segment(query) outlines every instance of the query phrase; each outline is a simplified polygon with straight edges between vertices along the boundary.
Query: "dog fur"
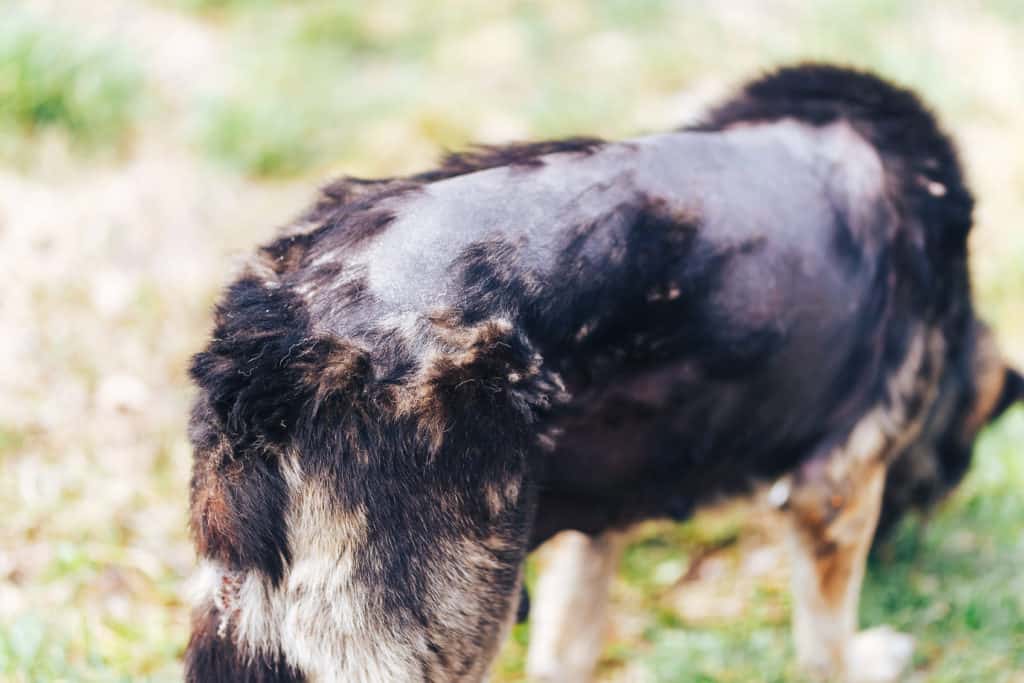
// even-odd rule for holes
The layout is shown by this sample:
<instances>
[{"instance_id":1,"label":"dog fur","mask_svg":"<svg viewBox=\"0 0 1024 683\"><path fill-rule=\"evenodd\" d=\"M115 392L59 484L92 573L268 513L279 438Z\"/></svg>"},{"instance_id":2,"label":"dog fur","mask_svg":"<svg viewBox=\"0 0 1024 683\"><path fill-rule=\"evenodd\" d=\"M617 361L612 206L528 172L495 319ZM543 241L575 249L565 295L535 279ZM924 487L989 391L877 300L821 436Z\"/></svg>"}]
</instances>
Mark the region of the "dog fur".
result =
<instances>
[{"instance_id":1,"label":"dog fur","mask_svg":"<svg viewBox=\"0 0 1024 683\"><path fill-rule=\"evenodd\" d=\"M695 127L617 143L587 138L489 148L450 157L436 170L405 178L337 181L327 187L311 210L255 254L218 303L211 342L190 367L199 392L189 428L195 455L191 493L191 525L201 563L185 674L189 681L480 681L515 615L525 553L564 529L580 533L561 565L582 571L580 581L549 581L535 601L541 642L531 644L530 673L560 681L587 679L600 644L600 601L615 562L619 531L644 518L685 517L700 504L781 477L795 560L794 630L799 660L814 676L858 679L856 655L879 638L856 630L856 608L865 557L880 516L886 525L910 506L931 504L963 476L977 430L1024 394L1021 377L1005 366L971 304L965 247L973 207L953 147L915 95L869 74L830 66L806 65L779 70L749 84ZM588 642L553 646L573 632Z\"/></svg>"}]
</instances>

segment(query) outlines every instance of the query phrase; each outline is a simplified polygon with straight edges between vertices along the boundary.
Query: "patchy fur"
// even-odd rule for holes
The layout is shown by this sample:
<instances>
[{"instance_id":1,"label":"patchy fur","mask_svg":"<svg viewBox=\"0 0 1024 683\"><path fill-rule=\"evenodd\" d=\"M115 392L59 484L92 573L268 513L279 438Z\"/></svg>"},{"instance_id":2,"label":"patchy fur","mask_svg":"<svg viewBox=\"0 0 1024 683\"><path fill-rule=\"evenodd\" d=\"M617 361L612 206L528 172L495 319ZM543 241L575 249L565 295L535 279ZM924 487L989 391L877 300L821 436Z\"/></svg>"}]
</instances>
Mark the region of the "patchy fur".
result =
<instances>
[{"instance_id":1,"label":"patchy fur","mask_svg":"<svg viewBox=\"0 0 1024 683\"><path fill-rule=\"evenodd\" d=\"M856 605L864 559L879 513L885 524L910 506L933 501L963 476L976 431L1022 396L1024 381L1002 363L973 312L965 259L972 204L951 143L916 96L867 73L811 64L774 72L745 86L696 127L620 142L583 138L478 149L448 157L439 168L401 179L342 179L326 186L312 208L256 254L217 305L212 339L190 366L199 391L189 431L194 447L190 524L201 560L193 634L186 657L187 680L480 681L517 611L524 554L564 528L591 534L577 549L603 568L592 576L594 618L568 669L552 663L553 644L537 643L532 666L585 678L599 650L601 591L614 564L610 537L634 521L661 516L681 518L714 497L748 491L752 483L787 475L780 499L794 521L794 547L808 580L797 585L797 651L807 666L830 675L849 671L851 653L880 651L897 640L856 631Z\"/></svg>"}]
</instances>

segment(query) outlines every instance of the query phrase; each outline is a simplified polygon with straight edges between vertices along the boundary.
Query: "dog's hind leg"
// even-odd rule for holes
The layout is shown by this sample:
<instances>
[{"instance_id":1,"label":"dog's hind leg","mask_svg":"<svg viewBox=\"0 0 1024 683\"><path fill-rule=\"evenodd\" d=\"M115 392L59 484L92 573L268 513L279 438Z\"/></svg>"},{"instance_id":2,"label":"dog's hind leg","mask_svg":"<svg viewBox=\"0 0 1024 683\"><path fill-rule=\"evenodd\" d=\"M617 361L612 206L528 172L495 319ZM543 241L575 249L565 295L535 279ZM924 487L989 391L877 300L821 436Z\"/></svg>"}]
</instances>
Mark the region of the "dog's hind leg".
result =
<instances>
[{"instance_id":1,"label":"dog's hind leg","mask_svg":"<svg viewBox=\"0 0 1024 683\"><path fill-rule=\"evenodd\" d=\"M891 683L898 680L909 663L913 648L913 639L884 627L857 633L858 606L866 559L878 520L887 466L879 453L858 452L849 446L828 456L808 462L793 478L794 484L786 506L790 523L789 540L792 554L793 629L798 661L802 669L816 681L844 681L848 683Z\"/></svg>"},{"instance_id":2,"label":"dog's hind leg","mask_svg":"<svg viewBox=\"0 0 1024 683\"><path fill-rule=\"evenodd\" d=\"M402 381L379 381L372 353L348 341L325 336L277 347L283 355L268 365L241 371L237 361L252 350L247 346L214 346L195 363L204 391L194 412L191 433L195 449L191 503L193 529L202 563L192 638L186 656L186 680L295 681L480 683L515 612L536 497L532 474L538 451L537 414L560 394L560 383L508 320L494 319L468 327L439 315L434 331L415 341L424 356ZM243 290L260 314L297 305L252 292L251 282ZM258 325L253 344L262 356L268 344ZM223 336L234 341L244 332L230 329Z\"/></svg>"},{"instance_id":3,"label":"dog's hind leg","mask_svg":"<svg viewBox=\"0 0 1024 683\"><path fill-rule=\"evenodd\" d=\"M617 570L623 544L623 533L611 531L592 536L568 530L555 538L546 550L548 561L541 574L531 602L531 631L526 670L531 680L564 683L583 683L590 680L602 649L605 635L609 585Z\"/></svg>"}]
</instances>

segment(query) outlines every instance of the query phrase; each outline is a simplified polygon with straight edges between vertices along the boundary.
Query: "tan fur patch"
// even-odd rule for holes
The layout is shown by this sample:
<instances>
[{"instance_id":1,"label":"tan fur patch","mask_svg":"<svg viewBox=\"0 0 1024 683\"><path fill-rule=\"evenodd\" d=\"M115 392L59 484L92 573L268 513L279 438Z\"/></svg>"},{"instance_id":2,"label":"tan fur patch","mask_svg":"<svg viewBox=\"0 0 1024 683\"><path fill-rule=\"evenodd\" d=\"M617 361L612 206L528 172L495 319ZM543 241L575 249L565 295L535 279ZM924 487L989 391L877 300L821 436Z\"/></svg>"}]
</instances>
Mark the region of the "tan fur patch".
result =
<instances>
[{"instance_id":1,"label":"tan fur patch","mask_svg":"<svg viewBox=\"0 0 1024 683\"><path fill-rule=\"evenodd\" d=\"M260 571L230 572L217 563L204 563L199 597L211 597L220 610L220 619L230 621L238 649L252 657L282 655L288 663L302 671L312 682L341 680L365 683L387 680L413 680L419 674L408 643L395 640L395 635L382 633L377 617L364 598L364 590L355 582L352 569L355 554L366 541L366 511L342 509L330 486L303 473L294 453L282 460L282 471L289 489L291 504L286 514L292 560L282 581L276 587ZM230 601L220 598L218 591L226 579L233 586Z\"/></svg>"},{"instance_id":2,"label":"tan fur patch","mask_svg":"<svg viewBox=\"0 0 1024 683\"><path fill-rule=\"evenodd\" d=\"M972 371L974 375L976 394L972 408L964 423L965 430L970 434L974 434L984 426L995 407L1003 390L1006 374L1006 368L994 336L986 326L979 324L976 336L976 345Z\"/></svg>"},{"instance_id":3,"label":"tan fur patch","mask_svg":"<svg viewBox=\"0 0 1024 683\"><path fill-rule=\"evenodd\" d=\"M314 416L329 398L337 396L343 397L352 405L357 405L355 399L361 392L372 372L372 366L368 352L360 348L336 341L326 336L320 343L329 345L327 352L323 355L322 362L312 369L308 381L317 387L314 398Z\"/></svg>"},{"instance_id":4,"label":"tan fur patch","mask_svg":"<svg viewBox=\"0 0 1024 683\"><path fill-rule=\"evenodd\" d=\"M238 532L236 515L230 501L225 479L230 478L234 471L240 470L241 464L231 463L224 470L224 463L230 452L230 446L225 439L221 439L214 452L209 453L204 459L196 463L192 491L192 500L190 508L190 524L196 540L198 554L203 555L221 555L223 549L237 544Z\"/></svg>"},{"instance_id":5,"label":"tan fur patch","mask_svg":"<svg viewBox=\"0 0 1024 683\"><path fill-rule=\"evenodd\" d=\"M241 271L242 277L252 277L261 282L265 286L272 289L280 286L279 275L285 271L285 266L262 251L259 255L246 261ZM295 267L296 264L288 263L286 267Z\"/></svg>"},{"instance_id":6,"label":"tan fur patch","mask_svg":"<svg viewBox=\"0 0 1024 683\"><path fill-rule=\"evenodd\" d=\"M503 318L493 318L471 326L460 326L453 311L442 311L434 314L428 319L436 336L437 347L427 356L413 390L403 387L395 393L396 410L401 415L416 415L419 426L434 454L440 450L450 421L451 406L454 401L468 402L474 392L481 392L489 398L503 393L511 400L520 387L527 387L529 382L540 374L541 358L536 353L525 357L514 348L523 343L514 338L515 330L511 322Z\"/></svg>"}]
</instances>

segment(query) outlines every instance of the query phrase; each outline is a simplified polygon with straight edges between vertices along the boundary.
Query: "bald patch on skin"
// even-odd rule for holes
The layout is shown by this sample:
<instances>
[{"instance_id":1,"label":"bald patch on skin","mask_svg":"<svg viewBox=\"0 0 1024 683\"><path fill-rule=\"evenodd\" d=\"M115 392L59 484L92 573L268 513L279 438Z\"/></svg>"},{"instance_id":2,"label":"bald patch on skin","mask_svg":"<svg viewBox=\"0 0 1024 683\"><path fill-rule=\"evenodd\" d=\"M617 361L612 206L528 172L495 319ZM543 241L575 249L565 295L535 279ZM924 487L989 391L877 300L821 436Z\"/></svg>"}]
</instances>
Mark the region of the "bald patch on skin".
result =
<instances>
[{"instance_id":1,"label":"bald patch on skin","mask_svg":"<svg viewBox=\"0 0 1024 683\"><path fill-rule=\"evenodd\" d=\"M851 206L859 199L867 197L878 197L885 191L885 168L877 149L846 120L839 120L824 126L812 125L793 118L784 118L770 121L740 122L726 126L724 130L735 134L762 136L766 133L776 136L795 157L807 161L814 161L821 165L821 170L831 174L837 195L849 197Z\"/></svg>"}]
</instances>

